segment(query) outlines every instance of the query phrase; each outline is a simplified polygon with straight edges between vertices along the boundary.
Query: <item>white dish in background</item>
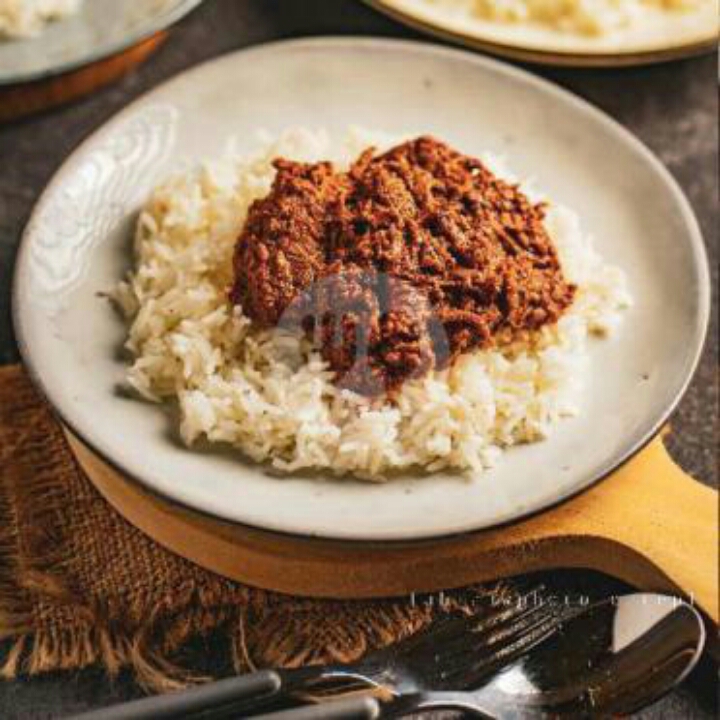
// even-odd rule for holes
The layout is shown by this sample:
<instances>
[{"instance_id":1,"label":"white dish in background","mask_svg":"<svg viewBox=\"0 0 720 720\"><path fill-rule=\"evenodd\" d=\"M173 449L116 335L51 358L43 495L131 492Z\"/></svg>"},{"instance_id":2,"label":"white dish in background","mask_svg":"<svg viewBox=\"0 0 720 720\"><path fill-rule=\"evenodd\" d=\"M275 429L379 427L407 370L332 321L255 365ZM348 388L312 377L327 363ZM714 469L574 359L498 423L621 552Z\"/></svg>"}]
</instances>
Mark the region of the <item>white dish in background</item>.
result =
<instances>
[{"instance_id":1,"label":"white dish in background","mask_svg":"<svg viewBox=\"0 0 720 720\"><path fill-rule=\"evenodd\" d=\"M14 296L15 325L25 362L65 423L102 457L149 488L173 500L225 519L271 530L356 540L413 540L478 529L510 521L558 502L596 482L639 449L660 427L686 387L701 351L709 310L708 270L701 235L686 199L658 160L623 128L586 103L544 81L500 63L460 51L401 41L329 38L278 43L234 53L186 72L132 104L87 140L64 164L38 203L27 228L17 260ZM265 467L245 463L237 453L186 450L175 438L174 425L157 407L121 395L127 365L119 352L127 328L98 293L112 287L130 266L130 234L136 212L156 184L187 163L221 154L230 135L238 138L241 150L251 148L259 127L276 133L291 124L340 132L352 123L397 134L423 129L474 155L488 151L504 157L517 176L532 178L551 197L577 211L604 259L624 269L635 301L615 338L594 344L581 416L562 423L549 440L507 451L496 468L471 481L451 475L396 479L381 485L318 477L273 478Z\"/></svg>"},{"instance_id":2,"label":"white dish in background","mask_svg":"<svg viewBox=\"0 0 720 720\"><path fill-rule=\"evenodd\" d=\"M78 13L46 24L37 36L17 38L0 38L0 86L34 81L73 70L103 59L126 49L175 23L198 5L203 0L85 0L80 7Z\"/></svg>"},{"instance_id":3,"label":"white dish in background","mask_svg":"<svg viewBox=\"0 0 720 720\"><path fill-rule=\"evenodd\" d=\"M513 58L549 64L613 66L650 63L689 55L709 50L717 44L718 26L718 4L712 0L708 0L697 9L686 12L650 12L641 22L635 22L600 35L594 35L560 31L540 24L502 22L489 20L469 13L461 7L449 8L441 3L431 3L426 0L364 0L370 6L400 22L427 33L439 36L466 46Z\"/></svg>"}]
</instances>

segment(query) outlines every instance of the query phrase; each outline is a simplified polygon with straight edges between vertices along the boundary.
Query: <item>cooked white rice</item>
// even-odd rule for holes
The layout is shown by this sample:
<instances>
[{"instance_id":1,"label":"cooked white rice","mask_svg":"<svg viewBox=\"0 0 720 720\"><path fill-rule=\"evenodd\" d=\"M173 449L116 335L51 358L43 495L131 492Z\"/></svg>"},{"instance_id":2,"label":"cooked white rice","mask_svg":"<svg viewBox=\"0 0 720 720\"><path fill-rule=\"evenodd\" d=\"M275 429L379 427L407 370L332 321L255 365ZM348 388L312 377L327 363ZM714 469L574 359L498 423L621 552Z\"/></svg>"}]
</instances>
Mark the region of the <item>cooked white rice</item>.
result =
<instances>
[{"instance_id":1,"label":"cooked white rice","mask_svg":"<svg viewBox=\"0 0 720 720\"><path fill-rule=\"evenodd\" d=\"M687 11L697 9L701 5L717 0L420 0L431 5L444 6L451 10L461 10L486 20L516 23L536 23L562 31L591 35L603 35L617 28L643 22L649 13Z\"/></svg>"},{"instance_id":2,"label":"cooked white rice","mask_svg":"<svg viewBox=\"0 0 720 720\"><path fill-rule=\"evenodd\" d=\"M78 12L83 0L0 0L0 36L15 37L29 37L38 34L47 22L63 18Z\"/></svg>"},{"instance_id":3,"label":"cooked white rice","mask_svg":"<svg viewBox=\"0 0 720 720\"><path fill-rule=\"evenodd\" d=\"M478 471L494 463L503 447L543 439L558 420L577 412L588 337L610 332L629 301L622 272L604 262L581 231L574 212L551 205L546 223L557 247L567 277L579 285L578 298L556 326L544 328L526 342L503 350L481 351L460 359L452 368L405 384L395 404L369 401L332 383L332 375L310 342L275 331L257 332L240 310L228 304L234 245L251 202L267 193L275 176L270 161L279 155L309 162L329 158L345 164L369 145L388 147L398 139L353 129L339 146L325 133L293 129L274 142L265 137L257 154L242 158L231 151L220 162L176 177L158 188L142 212L137 226L135 267L114 295L130 323L127 347L135 358L128 372L129 383L149 400L177 399L181 413L180 433L188 446L203 438L232 444L256 461L269 461L281 472L317 468L374 479L413 466L432 471L444 468ZM497 172L497 163L486 160Z\"/></svg>"}]
</instances>

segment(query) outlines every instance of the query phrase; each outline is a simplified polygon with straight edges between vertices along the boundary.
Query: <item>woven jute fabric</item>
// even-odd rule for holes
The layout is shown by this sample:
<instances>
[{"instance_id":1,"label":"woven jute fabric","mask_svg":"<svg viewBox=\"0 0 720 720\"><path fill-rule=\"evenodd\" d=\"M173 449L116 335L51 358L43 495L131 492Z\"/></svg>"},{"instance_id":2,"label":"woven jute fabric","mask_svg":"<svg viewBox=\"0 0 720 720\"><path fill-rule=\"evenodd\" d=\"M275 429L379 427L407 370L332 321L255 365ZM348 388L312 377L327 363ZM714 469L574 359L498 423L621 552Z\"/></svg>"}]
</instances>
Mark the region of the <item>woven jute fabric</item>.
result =
<instances>
[{"instance_id":1,"label":"woven jute fabric","mask_svg":"<svg viewBox=\"0 0 720 720\"><path fill-rule=\"evenodd\" d=\"M496 588L479 587L444 596L442 603L403 599L368 601L336 601L296 598L259 590L226 580L163 549L116 514L79 470L55 419L20 367L0 368L0 676L6 678L101 664L111 675L130 667L140 682L155 691L169 690L203 678L196 668L183 665L184 649L198 639L215 638L212 649L226 648L228 667L237 672L257 667L295 667L310 663L352 660L372 648L395 641L424 627L436 615L449 609L476 610L485 598L496 597Z\"/></svg>"}]
</instances>

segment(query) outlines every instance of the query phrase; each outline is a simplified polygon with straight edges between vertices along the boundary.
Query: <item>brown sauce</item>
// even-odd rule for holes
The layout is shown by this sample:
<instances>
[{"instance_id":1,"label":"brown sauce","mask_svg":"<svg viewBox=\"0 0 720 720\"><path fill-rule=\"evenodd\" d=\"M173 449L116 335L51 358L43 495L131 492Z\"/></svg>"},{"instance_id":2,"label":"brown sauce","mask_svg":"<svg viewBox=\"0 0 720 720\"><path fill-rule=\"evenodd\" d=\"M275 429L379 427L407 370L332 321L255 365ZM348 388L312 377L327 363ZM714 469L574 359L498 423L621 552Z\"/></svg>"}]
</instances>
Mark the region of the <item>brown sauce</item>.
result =
<instances>
[{"instance_id":1,"label":"brown sauce","mask_svg":"<svg viewBox=\"0 0 720 720\"><path fill-rule=\"evenodd\" d=\"M564 279L554 246L543 225L544 207L530 202L518 188L494 176L479 160L461 154L431 137L421 137L377 156L370 148L345 172L337 172L330 163L304 164L281 159L275 162L277 174L269 195L253 204L237 244L234 259L235 281L230 296L259 327L293 324L313 334L339 385L370 396L397 390L405 380L447 365L463 353L492 345L500 335L506 337L554 323L571 303L576 289Z\"/></svg>"}]
</instances>

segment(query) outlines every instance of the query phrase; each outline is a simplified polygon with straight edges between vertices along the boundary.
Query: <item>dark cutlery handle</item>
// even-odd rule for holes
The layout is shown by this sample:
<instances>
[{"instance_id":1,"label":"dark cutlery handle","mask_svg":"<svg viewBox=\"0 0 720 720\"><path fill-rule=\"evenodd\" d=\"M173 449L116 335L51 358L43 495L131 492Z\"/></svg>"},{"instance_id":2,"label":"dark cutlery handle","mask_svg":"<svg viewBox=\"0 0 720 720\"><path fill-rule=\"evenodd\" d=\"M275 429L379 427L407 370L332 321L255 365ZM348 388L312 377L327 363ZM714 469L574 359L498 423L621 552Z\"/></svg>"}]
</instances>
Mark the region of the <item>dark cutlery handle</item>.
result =
<instances>
[{"instance_id":1,"label":"dark cutlery handle","mask_svg":"<svg viewBox=\"0 0 720 720\"><path fill-rule=\"evenodd\" d=\"M210 709L231 706L245 701L269 698L279 693L282 683L280 676L274 671L261 671L255 673L229 678L186 690L137 700L101 709L76 716L76 720L168 720L174 718L186 718Z\"/></svg>"},{"instance_id":2,"label":"dark cutlery handle","mask_svg":"<svg viewBox=\"0 0 720 720\"><path fill-rule=\"evenodd\" d=\"M285 710L273 713L253 716L253 720L378 720L381 716L381 705L375 698L363 697L326 702L318 704Z\"/></svg>"}]
</instances>

